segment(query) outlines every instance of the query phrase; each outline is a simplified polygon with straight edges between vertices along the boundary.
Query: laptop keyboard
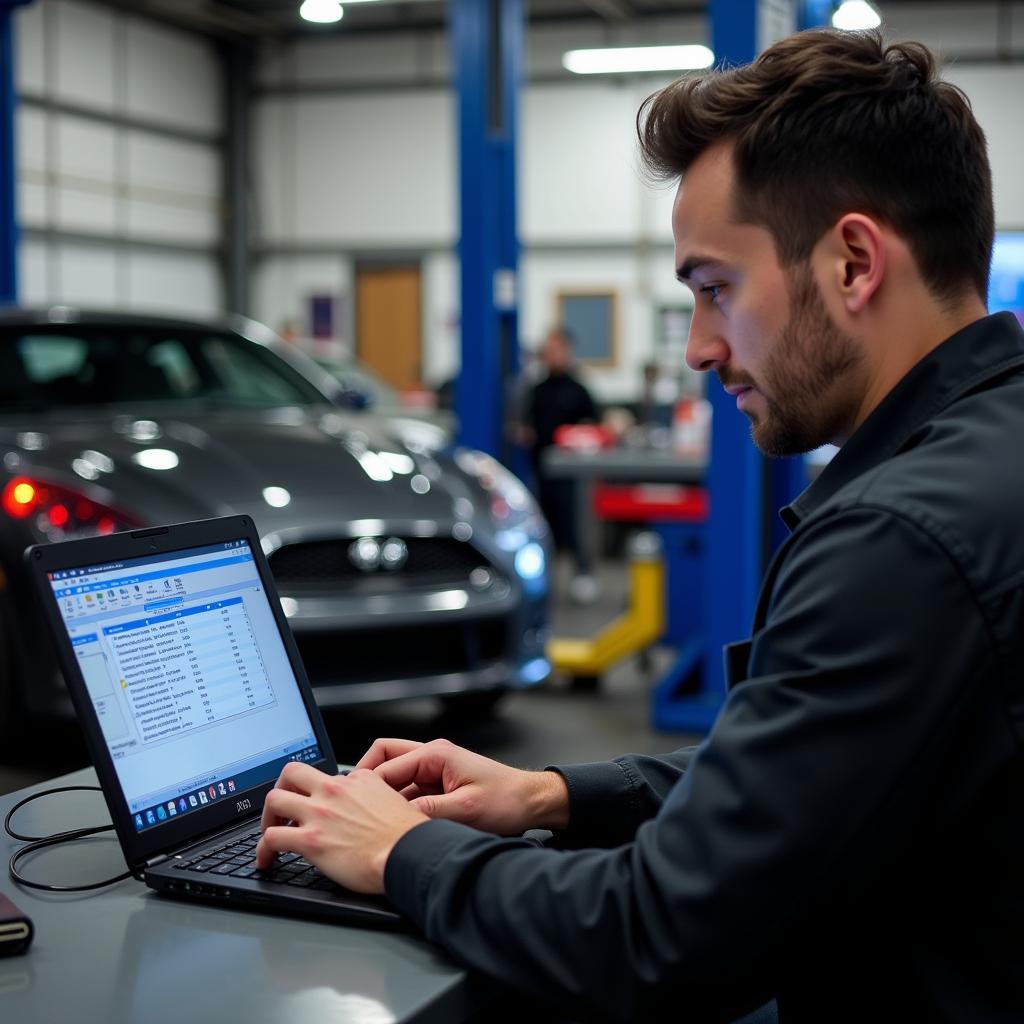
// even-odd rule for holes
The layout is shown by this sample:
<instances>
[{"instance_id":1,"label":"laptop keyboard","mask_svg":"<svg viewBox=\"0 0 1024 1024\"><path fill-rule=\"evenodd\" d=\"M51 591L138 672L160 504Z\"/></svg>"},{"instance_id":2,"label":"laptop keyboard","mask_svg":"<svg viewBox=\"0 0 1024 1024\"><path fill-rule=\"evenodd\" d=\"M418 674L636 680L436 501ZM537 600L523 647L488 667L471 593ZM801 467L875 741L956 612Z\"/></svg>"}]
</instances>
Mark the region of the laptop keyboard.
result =
<instances>
[{"instance_id":1,"label":"laptop keyboard","mask_svg":"<svg viewBox=\"0 0 1024 1024\"><path fill-rule=\"evenodd\" d=\"M174 869L206 873L212 876L228 876L256 880L314 890L331 891L341 888L309 862L295 853L280 854L270 871L258 871L255 866L255 852L261 833L258 827L251 833L237 837L217 848L204 850L195 856L175 858Z\"/></svg>"}]
</instances>

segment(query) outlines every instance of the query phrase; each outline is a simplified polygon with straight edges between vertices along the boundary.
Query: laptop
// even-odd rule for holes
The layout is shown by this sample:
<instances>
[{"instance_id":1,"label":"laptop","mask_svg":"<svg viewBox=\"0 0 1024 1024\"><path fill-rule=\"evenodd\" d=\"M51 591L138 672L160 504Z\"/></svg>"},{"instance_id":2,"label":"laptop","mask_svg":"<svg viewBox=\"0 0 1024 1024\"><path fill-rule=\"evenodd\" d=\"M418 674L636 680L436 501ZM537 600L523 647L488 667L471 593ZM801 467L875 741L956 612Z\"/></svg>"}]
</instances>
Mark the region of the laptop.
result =
<instances>
[{"instance_id":1,"label":"laptop","mask_svg":"<svg viewBox=\"0 0 1024 1024\"><path fill-rule=\"evenodd\" d=\"M253 863L264 799L288 761L302 761L332 775L339 769L251 517L235 516L30 547L24 555L55 640L59 659L129 870L150 887L169 896L210 901L269 912L333 918L348 923L394 925L403 920L384 900L341 889L298 855L284 854L269 873L257 872Z\"/></svg>"}]
</instances>

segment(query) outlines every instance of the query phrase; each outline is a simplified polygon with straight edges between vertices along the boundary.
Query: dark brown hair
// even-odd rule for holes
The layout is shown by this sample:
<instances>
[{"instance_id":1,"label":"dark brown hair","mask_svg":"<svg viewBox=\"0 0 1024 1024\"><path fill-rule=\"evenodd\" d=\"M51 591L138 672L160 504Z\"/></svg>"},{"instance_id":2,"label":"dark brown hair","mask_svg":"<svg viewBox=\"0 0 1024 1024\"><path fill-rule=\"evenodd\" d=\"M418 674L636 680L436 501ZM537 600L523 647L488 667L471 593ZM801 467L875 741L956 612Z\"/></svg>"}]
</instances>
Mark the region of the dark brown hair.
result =
<instances>
[{"instance_id":1,"label":"dark brown hair","mask_svg":"<svg viewBox=\"0 0 1024 1024\"><path fill-rule=\"evenodd\" d=\"M991 176L984 135L962 90L938 78L937 57L923 44L908 42L886 45L880 32L810 30L779 41L749 65L680 79L645 100L636 120L644 161L651 176L664 181L683 175L706 148L731 138L736 175L735 213L740 221L763 225L773 234L781 263L788 266L807 259L818 240L847 211L876 216L906 240L929 290L942 301L955 301L972 288L986 299L994 230Z\"/></svg>"}]
</instances>

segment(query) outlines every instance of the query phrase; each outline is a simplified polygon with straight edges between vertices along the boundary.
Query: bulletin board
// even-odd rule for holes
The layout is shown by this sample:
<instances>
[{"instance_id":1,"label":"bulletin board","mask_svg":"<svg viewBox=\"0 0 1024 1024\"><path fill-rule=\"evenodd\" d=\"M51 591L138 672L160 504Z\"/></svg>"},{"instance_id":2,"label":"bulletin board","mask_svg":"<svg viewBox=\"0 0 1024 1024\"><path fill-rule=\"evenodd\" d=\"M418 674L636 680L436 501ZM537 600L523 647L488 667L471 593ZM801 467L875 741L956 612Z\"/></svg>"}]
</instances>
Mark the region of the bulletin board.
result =
<instances>
[{"instance_id":1,"label":"bulletin board","mask_svg":"<svg viewBox=\"0 0 1024 1024\"><path fill-rule=\"evenodd\" d=\"M575 342L574 351L578 361L597 366L615 366L618 360L618 335L617 292L610 290L581 291L562 290L557 293L557 322L571 332Z\"/></svg>"}]
</instances>

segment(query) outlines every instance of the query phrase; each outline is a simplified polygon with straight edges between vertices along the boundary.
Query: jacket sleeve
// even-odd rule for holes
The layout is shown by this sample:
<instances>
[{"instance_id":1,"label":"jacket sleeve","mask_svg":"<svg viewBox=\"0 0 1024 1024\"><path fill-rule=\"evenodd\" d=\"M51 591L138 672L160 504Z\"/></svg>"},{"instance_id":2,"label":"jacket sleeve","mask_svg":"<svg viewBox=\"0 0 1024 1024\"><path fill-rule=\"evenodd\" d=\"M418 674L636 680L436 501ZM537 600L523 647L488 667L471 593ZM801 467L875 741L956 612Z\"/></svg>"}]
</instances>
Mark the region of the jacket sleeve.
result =
<instances>
[{"instance_id":1,"label":"jacket sleeve","mask_svg":"<svg viewBox=\"0 0 1024 1024\"><path fill-rule=\"evenodd\" d=\"M612 847L631 841L640 825L657 814L665 798L687 769L697 748L687 747L659 757L644 755L627 755L610 762L548 767L563 776L569 792L570 812L568 829L556 834L556 842L563 847Z\"/></svg>"},{"instance_id":2,"label":"jacket sleeve","mask_svg":"<svg viewBox=\"0 0 1024 1024\"><path fill-rule=\"evenodd\" d=\"M765 627L753 637L750 679L732 690L711 733L652 818L641 824L633 841L612 849L546 850L524 840L495 838L445 820L422 823L399 840L386 865L385 888L393 903L458 960L522 988L618 1020L658 1019L664 1005L685 1005L698 1017L727 1018L768 999L774 962L806 932L817 908L839 893L866 892L890 853L915 835L940 766L954 757L958 716L997 676L986 624L960 572L935 538L891 512L859 508L807 526L794 538L770 599ZM965 678L988 682L968 687L957 684Z\"/></svg>"}]
</instances>

